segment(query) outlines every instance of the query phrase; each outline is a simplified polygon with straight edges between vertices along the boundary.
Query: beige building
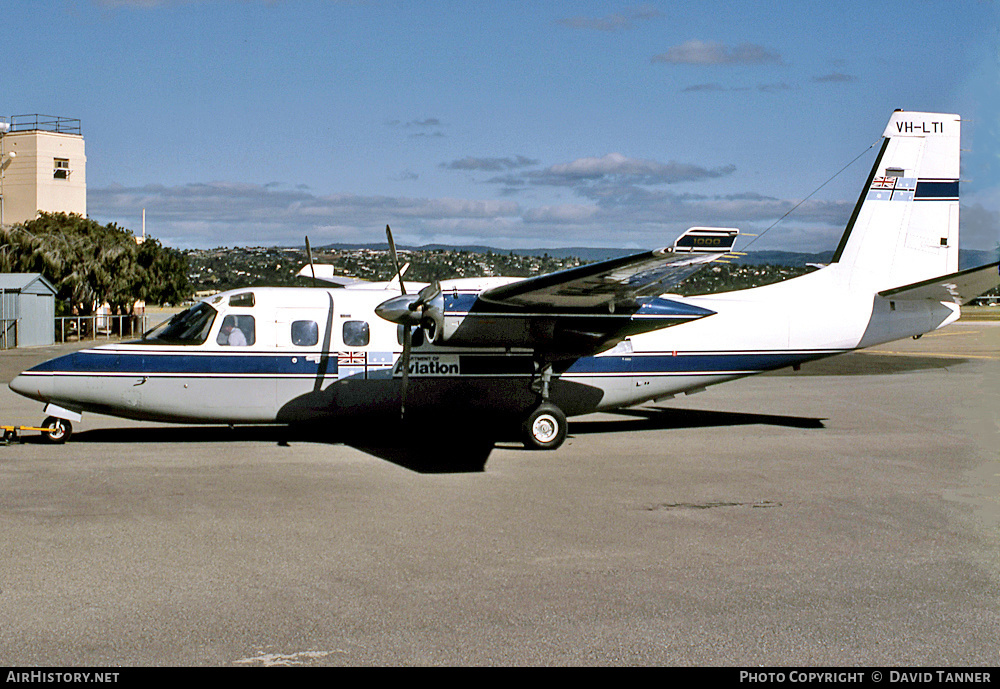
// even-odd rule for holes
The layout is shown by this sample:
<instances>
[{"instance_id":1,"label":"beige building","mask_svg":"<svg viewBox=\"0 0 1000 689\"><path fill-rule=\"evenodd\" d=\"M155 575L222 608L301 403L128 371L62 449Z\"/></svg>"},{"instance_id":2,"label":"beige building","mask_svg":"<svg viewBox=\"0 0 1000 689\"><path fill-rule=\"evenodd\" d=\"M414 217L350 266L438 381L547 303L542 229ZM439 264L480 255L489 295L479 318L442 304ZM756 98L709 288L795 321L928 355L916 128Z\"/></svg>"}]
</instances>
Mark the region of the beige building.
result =
<instances>
[{"instance_id":1,"label":"beige building","mask_svg":"<svg viewBox=\"0 0 1000 689\"><path fill-rule=\"evenodd\" d=\"M34 219L39 211L75 213L86 217L86 159L80 120L32 114L0 119L0 224L9 225Z\"/></svg>"}]
</instances>

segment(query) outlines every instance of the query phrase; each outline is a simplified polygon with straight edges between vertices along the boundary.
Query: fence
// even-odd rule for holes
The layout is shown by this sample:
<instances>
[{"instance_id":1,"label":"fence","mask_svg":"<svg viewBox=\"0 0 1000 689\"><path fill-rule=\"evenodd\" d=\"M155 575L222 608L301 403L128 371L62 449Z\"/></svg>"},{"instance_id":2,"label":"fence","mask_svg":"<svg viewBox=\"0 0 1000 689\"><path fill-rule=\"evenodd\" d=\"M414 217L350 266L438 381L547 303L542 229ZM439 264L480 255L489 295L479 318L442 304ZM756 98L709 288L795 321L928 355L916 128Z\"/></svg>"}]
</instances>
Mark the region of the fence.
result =
<instances>
[{"instance_id":1,"label":"fence","mask_svg":"<svg viewBox=\"0 0 1000 689\"><path fill-rule=\"evenodd\" d=\"M15 348L17 344L16 334L17 335L17 318L0 318L0 350Z\"/></svg>"},{"instance_id":2,"label":"fence","mask_svg":"<svg viewBox=\"0 0 1000 689\"><path fill-rule=\"evenodd\" d=\"M103 338L107 339L127 337L137 337L147 330L147 316L143 314L138 316L120 315L102 315L59 317L55 317L55 342L60 343Z\"/></svg>"},{"instance_id":3,"label":"fence","mask_svg":"<svg viewBox=\"0 0 1000 689\"><path fill-rule=\"evenodd\" d=\"M158 314L148 315L144 314L135 316L123 315L102 315L59 317L54 318L54 343L104 339L137 338L170 316L169 314ZM19 318L0 318L0 350L13 349L18 346L18 328Z\"/></svg>"}]
</instances>

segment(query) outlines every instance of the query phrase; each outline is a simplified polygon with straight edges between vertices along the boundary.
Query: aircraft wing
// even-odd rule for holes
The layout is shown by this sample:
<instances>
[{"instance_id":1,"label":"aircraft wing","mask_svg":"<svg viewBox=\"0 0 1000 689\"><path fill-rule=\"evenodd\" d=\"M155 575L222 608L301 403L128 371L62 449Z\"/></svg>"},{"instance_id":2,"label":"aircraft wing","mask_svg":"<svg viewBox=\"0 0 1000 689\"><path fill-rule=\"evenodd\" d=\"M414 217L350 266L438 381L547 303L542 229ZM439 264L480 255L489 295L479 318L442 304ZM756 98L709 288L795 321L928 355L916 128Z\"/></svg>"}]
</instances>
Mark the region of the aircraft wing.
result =
<instances>
[{"instance_id":1,"label":"aircraft wing","mask_svg":"<svg viewBox=\"0 0 1000 689\"><path fill-rule=\"evenodd\" d=\"M633 300L637 297L663 293L701 268L706 263L720 259L731 250L739 231L734 228L716 228L694 227L683 233L670 247L582 266L546 275L526 279L486 290L479 295L479 300L497 305L525 308L556 309L584 309Z\"/></svg>"},{"instance_id":2,"label":"aircraft wing","mask_svg":"<svg viewBox=\"0 0 1000 689\"><path fill-rule=\"evenodd\" d=\"M883 291L878 294L886 298L890 297L897 300L929 300L937 302L950 302L958 304L965 304L1000 284L1000 261L987 265L962 271L946 276Z\"/></svg>"}]
</instances>

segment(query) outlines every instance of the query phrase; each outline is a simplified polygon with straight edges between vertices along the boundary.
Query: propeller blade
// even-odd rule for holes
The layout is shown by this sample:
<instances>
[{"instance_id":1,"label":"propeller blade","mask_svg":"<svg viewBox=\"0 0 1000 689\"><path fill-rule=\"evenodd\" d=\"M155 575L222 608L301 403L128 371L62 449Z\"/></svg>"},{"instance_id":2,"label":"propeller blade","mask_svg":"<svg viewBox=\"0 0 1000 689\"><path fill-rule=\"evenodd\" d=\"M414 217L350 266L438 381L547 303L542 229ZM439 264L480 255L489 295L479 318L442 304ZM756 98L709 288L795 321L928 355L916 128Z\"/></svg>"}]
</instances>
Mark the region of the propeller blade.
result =
<instances>
[{"instance_id":1,"label":"propeller blade","mask_svg":"<svg viewBox=\"0 0 1000 689\"><path fill-rule=\"evenodd\" d=\"M406 296L406 292L402 277L398 260L397 253L389 225L387 223L386 228L386 233L391 255L395 273L399 280L401 293Z\"/></svg>"},{"instance_id":2,"label":"propeller blade","mask_svg":"<svg viewBox=\"0 0 1000 689\"><path fill-rule=\"evenodd\" d=\"M421 309L438 297L441 293L441 289L439 281L435 280L432 284L425 287L418 292L417 299L410 304L409 308L414 311Z\"/></svg>"},{"instance_id":3,"label":"propeller blade","mask_svg":"<svg viewBox=\"0 0 1000 689\"><path fill-rule=\"evenodd\" d=\"M400 417L401 421L405 418L406 399L408 390L410 354L412 346L412 328L408 325L404 325L404 333L402 359L402 368Z\"/></svg>"},{"instance_id":4,"label":"propeller blade","mask_svg":"<svg viewBox=\"0 0 1000 689\"><path fill-rule=\"evenodd\" d=\"M313 287L316 287L316 283L315 264L314 264L309 240L307 235L305 241L307 256L310 266L312 273L312 281Z\"/></svg>"},{"instance_id":5,"label":"propeller blade","mask_svg":"<svg viewBox=\"0 0 1000 689\"><path fill-rule=\"evenodd\" d=\"M389 225L386 225L386 233L395 273L400 285L401 297L390 299L376 307L376 312L379 316L388 320L402 324L404 328L403 348L401 366L400 417L401 421L405 419L406 402L409 383L409 370L413 337L411 324L419 324L419 316L415 319L409 313L422 307L421 298L427 288L422 289L415 298L408 298L403 279L405 268L401 269L399 263L396 249ZM436 290L440 292L439 285Z\"/></svg>"}]
</instances>

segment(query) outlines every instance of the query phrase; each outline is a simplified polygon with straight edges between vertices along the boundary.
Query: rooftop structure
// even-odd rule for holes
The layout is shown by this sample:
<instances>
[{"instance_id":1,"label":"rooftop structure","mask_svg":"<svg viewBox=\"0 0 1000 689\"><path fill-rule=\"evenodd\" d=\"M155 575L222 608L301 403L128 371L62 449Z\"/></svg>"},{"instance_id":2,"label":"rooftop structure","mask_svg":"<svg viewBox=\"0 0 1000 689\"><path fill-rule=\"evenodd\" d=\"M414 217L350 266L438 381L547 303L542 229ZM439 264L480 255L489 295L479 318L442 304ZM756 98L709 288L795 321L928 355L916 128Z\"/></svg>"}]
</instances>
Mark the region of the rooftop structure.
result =
<instances>
[{"instance_id":1,"label":"rooftop structure","mask_svg":"<svg viewBox=\"0 0 1000 689\"><path fill-rule=\"evenodd\" d=\"M33 220L40 211L74 213L86 216L86 159L80 119L35 114L0 117L0 224L7 225Z\"/></svg>"}]
</instances>

